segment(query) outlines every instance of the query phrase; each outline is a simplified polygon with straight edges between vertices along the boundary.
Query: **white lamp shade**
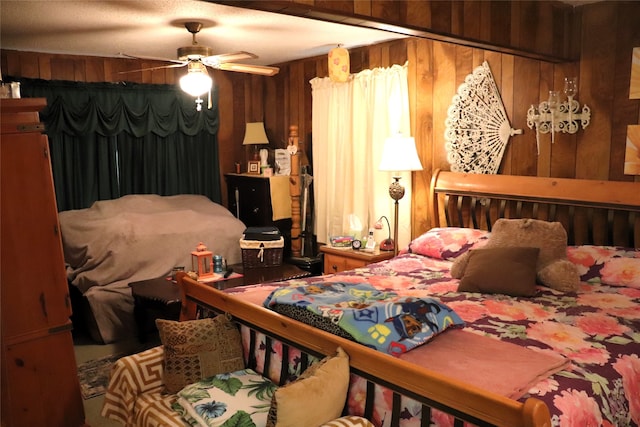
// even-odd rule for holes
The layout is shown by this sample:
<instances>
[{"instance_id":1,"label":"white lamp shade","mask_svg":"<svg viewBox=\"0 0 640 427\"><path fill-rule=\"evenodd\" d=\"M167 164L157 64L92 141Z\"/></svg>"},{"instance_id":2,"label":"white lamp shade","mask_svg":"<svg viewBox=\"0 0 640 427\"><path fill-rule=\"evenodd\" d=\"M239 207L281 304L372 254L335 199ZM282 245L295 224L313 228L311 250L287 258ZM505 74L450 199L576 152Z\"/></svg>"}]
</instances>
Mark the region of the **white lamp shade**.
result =
<instances>
[{"instance_id":1,"label":"white lamp shade","mask_svg":"<svg viewBox=\"0 0 640 427\"><path fill-rule=\"evenodd\" d=\"M243 145L262 144L268 144L269 142L268 138L267 138L263 122L251 122L246 124L245 134L244 136Z\"/></svg>"},{"instance_id":2,"label":"white lamp shade","mask_svg":"<svg viewBox=\"0 0 640 427\"><path fill-rule=\"evenodd\" d=\"M405 171L415 171L423 169L419 158L417 152L414 138L405 136L399 134L386 139L384 144L382 158L380 163L379 170L386 171L400 172Z\"/></svg>"},{"instance_id":3,"label":"white lamp shade","mask_svg":"<svg viewBox=\"0 0 640 427\"><path fill-rule=\"evenodd\" d=\"M211 89L213 83L211 77L209 77L203 64L193 62L188 65L188 73L180 79L180 86L183 91L194 97L203 95Z\"/></svg>"}]
</instances>

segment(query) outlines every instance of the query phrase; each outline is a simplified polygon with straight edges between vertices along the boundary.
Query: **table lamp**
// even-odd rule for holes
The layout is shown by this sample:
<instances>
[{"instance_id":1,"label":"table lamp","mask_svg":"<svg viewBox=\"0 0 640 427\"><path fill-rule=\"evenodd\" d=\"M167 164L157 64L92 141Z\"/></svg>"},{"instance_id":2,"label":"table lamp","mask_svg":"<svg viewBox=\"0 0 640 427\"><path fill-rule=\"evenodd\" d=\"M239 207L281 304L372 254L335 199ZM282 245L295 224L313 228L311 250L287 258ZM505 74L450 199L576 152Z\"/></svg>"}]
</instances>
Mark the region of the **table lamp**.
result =
<instances>
[{"instance_id":1,"label":"table lamp","mask_svg":"<svg viewBox=\"0 0 640 427\"><path fill-rule=\"evenodd\" d=\"M258 148L258 145L269 144L269 141L266 134L263 122L250 122L246 124L245 134L244 136L243 145L253 145L253 160L260 160Z\"/></svg>"},{"instance_id":2,"label":"table lamp","mask_svg":"<svg viewBox=\"0 0 640 427\"><path fill-rule=\"evenodd\" d=\"M393 180L389 187L389 195L395 201L394 212L394 252L397 256L398 250L398 219L399 201L404 195L405 189L400 183L400 172L422 170L423 168L417 153L414 137L397 134L386 139L384 145L382 159L379 168L382 171L394 171Z\"/></svg>"},{"instance_id":3,"label":"table lamp","mask_svg":"<svg viewBox=\"0 0 640 427\"><path fill-rule=\"evenodd\" d=\"M374 225L374 229L383 229L382 219L386 220L388 231L388 238L382 241L379 246L381 251L395 251L395 241L391 237L391 232L388 218L383 215L378 219Z\"/></svg>"}]
</instances>

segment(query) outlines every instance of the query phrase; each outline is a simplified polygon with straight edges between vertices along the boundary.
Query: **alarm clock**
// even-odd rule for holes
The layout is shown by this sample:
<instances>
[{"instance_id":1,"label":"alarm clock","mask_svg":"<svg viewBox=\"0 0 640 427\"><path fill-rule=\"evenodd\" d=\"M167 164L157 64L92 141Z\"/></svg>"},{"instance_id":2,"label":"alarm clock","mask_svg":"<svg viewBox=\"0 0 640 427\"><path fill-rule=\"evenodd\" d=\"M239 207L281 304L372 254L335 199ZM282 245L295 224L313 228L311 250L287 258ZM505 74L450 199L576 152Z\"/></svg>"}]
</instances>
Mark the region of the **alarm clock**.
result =
<instances>
[{"instance_id":1,"label":"alarm clock","mask_svg":"<svg viewBox=\"0 0 640 427\"><path fill-rule=\"evenodd\" d=\"M351 244L353 250L358 250L360 249L362 244L360 240L358 239L354 239Z\"/></svg>"}]
</instances>

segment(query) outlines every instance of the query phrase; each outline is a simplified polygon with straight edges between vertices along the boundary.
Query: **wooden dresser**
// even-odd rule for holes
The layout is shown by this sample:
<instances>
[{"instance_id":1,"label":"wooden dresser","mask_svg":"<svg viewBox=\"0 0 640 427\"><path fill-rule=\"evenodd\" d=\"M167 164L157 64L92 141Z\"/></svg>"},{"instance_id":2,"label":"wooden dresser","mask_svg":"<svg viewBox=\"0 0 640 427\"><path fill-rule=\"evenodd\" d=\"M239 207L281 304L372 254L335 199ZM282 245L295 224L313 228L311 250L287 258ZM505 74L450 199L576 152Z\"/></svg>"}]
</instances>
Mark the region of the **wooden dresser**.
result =
<instances>
[{"instance_id":1,"label":"wooden dresser","mask_svg":"<svg viewBox=\"0 0 640 427\"><path fill-rule=\"evenodd\" d=\"M391 259L394 255L393 251L388 252L380 251L377 246L374 252L367 252L363 250L354 250L350 248L337 248L329 246L323 246L319 248L324 255L324 274L332 274L365 266L372 263Z\"/></svg>"},{"instance_id":2,"label":"wooden dresser","mask_svg":"<svg viewBox=\"0 0 640 427\"><path fill-rule=\"evenodd\" d=\"M273 221L273 213L271 195L270 179L261 175L237 174L229 173L224 175L226 180L228 196L229 210L248 227L276 226L280 231L285 240L285 257L289 255L290 250L291 230L292 223L290 218Z\"/></svg>"},{"instance_id":3,"label":"wooden dresser","mask_svg":"<svg viewBox=\"0 0 640 427\"><path fill-rule=\"evenodd\" d=\"M0 273L1 301L1 425L10 427L35 426L69 427L86 425L72 338L71 307L66 277L47 137L41 133L44 129L39 119L39 113L46 105L46 100L38 98L0 99L1 122L0 161L0 176L1 260Z\"/></svg>"}]
</instances>

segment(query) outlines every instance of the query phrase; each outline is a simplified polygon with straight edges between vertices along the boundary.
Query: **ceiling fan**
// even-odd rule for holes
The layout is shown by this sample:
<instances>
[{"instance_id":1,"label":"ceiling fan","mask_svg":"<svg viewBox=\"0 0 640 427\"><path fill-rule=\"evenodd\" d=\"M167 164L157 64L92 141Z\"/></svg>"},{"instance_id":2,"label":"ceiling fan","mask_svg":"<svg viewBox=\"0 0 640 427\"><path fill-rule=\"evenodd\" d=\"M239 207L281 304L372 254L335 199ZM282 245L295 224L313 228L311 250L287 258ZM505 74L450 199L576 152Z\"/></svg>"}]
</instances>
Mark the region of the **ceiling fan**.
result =
<instances>
[{"instance_id":1,"label":"ceiling fan","mask_svg":"<svg viewBox=\"0 0 640 427\"><path fill-rule=\"evenodd\" d=\"M178 60L171 59L151 58L145 58L128 55L124 55L130 58L143 59L150 59L162 61L173 62L173 64L128 71L123 71L118 74L158 70L164 68L174 68L187 66L189 71L187 74L197 73L207 75L207 67L228 71L234 71L242 73L256 74L264 76L274 76L281 70L277 67L271 67L259 65L240 64L234 61L241 61L245 59L255 59L258 57L252 53L242 51L231 53L225 53L218 55L212 55L212 51L210 47L199 45L196 36L202 28L202 22L191 21L183 23L185 27L191 34L192 38L191 46L178 47Z\"/></svg>"}]
</instances>

